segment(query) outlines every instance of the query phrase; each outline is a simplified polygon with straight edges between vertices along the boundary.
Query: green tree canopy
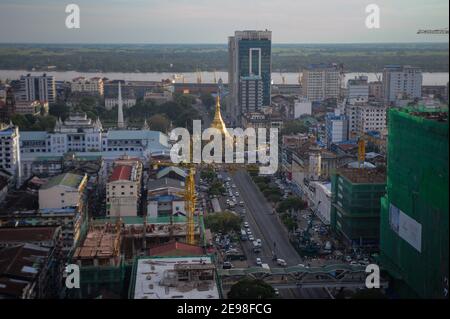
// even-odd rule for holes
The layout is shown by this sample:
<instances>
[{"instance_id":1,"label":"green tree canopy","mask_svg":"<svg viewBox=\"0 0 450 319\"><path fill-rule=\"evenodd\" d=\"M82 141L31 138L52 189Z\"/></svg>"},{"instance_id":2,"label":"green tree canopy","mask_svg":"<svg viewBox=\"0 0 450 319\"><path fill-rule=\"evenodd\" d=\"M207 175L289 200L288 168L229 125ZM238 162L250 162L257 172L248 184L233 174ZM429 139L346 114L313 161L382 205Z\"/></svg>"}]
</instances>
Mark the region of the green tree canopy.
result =
<instances>
[{"instance_id":1,"label":"green tree canopy","mask_svg":"<svg viewBox=\"0 0 450 319\"><path fill-rule=\"evenodd\" d=\"M278 209L279 212L285 212L292 209L297 210L303 210L307 208L308 207L307 202L297 197L291 197L285 200L284 200L279 204Z\"/></svg>"},{"instance_id":2,"label":"green tree canopy","mask_svg":"<svg viewBox=\"0 0 450 319\"><path fill-rule=\"evenodd\" d=\"M231 231L236 231L236 232L240 230L240 218L236 214L229 212L220 212L211 214L205 217L205 226L210 229L214 232L220 232L227 233Z\"/></svg>"},{"instance_id":3,"label":"green tree canopy","mask_svg":"<svg viewBox=\"0 0 450 319\"><path fill-rule=\"evenodd\" d=\"M200 97L201 102L202 100L203 105L205 105L207 109L211 109L215 104L215 100L213 96L211 94L207 93L203 93Z\"/></svg>"},{"instance_id":4,"label":"green tree canopy","mask_svg":"<svg viewBox=\"0 0 450 319\"><path fill-rule=\"evenodd\" d=\"M281 133L281 135L286 135L302 133L306 133L308 132L308 128L304 123L303 121L296 120L294 121L290 121L285 123Z\"/></svg>"},{"instance_id":5,"label":"green tree canopy","mask_svg":"<svg viewBox=\"0 0 450 319\"><path fill-rule=\"evenodd\" d=\"M151 130L158 131L165 133L167 132L170 126L170 122L164 114L155 114L149 118L148 123L150 127Z\"/></svg>"},{"instance_id":6,"label":"green tree canopy","mask_svg":"<svg viewBox=\"0 0 450 319\"><path fill-rule=\"evenodd\" d=\"M274 288L262 280L246 278L241 280L232 286L228 294L228 299L267 299L276 297Z\"/></svg>"}]
</instances>

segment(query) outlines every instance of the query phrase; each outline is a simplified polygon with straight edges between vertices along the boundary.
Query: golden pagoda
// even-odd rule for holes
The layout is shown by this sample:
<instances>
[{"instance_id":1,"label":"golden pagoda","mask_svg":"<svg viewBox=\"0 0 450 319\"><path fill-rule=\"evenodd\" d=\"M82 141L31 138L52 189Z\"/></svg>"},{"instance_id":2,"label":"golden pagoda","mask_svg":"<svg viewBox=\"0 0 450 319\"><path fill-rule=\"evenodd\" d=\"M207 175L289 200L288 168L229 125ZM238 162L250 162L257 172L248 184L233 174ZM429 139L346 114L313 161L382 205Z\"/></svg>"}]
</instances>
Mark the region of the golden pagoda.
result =
<instances>
[{"instance_id":1,"label":"golden pagoda","mask_svg":"<svg viewBox=\"0 0 450 319\"><path fill-rule=\"evenodd\" d=\"M210 127L213 128L217 129L221 132L223 136L227 138L231 137L222 118L221 112L220 97L218 94L216 101L216 106L214 118L212 122Z\"/></svg>"}]
</instances>

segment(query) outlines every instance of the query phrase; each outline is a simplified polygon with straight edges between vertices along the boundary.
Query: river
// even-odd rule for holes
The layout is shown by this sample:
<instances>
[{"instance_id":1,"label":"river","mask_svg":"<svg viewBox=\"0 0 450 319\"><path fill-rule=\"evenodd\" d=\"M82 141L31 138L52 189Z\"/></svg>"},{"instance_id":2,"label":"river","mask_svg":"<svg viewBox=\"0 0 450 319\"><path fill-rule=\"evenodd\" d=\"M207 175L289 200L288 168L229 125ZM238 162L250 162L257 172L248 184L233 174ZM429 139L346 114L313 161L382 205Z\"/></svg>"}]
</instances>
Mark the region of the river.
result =
<instances>
[{"instance_id":1,"label":"river","mask_svg":"<svg viewBox=\"0 0 450 319\"><path fill-rule=\"evenodd\" d=\"M74 78L82 76L87 78L99 76L108 78L112 80L117 79L140 81L159 81L163 79L173 79L175 74L170 72L160 73L123 73L115 72L95 73L71 71L48 71L47 74L55 76L55 79L59 81L70 81ZM437 72L435 73L423 73L423 85L446 85L449 81L449 72ZM298 84L299 73L272 73L273 84L281 84L284 76L286 84ZM32 72L21 70L0 70L0 80L4 81L7 79L18 79L22 75L31 74L38 75L44 72ZM203 83L213 83L215 75L217 80L221 78L225 84L228 80L228 72L216 72L216 76L213 72L202 72L201 75ZM177 82L182 82L182 77L186 83L197 82L197 72L190 72L188 73L177 73ZM367 75L370 81L376 81L378 77L381 78L381 73L346 73L345 77L345 81L359 75Z\"/></svg>"}]
</instances>

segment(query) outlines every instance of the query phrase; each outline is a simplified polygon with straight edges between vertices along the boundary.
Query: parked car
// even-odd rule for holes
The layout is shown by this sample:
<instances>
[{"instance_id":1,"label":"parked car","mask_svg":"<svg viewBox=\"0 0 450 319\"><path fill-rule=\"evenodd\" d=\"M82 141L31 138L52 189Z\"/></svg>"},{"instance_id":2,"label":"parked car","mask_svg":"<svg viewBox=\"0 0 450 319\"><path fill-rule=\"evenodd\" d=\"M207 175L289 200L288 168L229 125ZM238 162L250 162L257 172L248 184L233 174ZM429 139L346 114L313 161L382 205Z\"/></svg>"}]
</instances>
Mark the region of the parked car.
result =
<instances>
[{"instance_id":1,"label":"parked car","mask_svg":"<svg viewBox=\"0 0 450 319\"><path fill-rule=\"evenodd\" d=\"M256 265L258 266L262 266L262 262L261 258L257 257L259 258L256 258Z\"/></svg>"}]
</instances>

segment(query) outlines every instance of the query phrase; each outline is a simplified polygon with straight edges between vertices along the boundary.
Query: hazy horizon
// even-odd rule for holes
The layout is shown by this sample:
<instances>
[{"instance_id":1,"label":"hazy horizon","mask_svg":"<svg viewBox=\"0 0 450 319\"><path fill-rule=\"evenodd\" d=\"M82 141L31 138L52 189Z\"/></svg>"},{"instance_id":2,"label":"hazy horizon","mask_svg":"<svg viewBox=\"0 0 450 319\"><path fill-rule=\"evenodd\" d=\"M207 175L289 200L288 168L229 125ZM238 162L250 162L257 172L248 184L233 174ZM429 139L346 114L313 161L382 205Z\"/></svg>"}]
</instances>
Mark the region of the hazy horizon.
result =
<instances>
[{"instance_id":1,"label":"hazy horizon","mask_svg":"<svg viewBox=\"0 0 450 319\"><path fill-rule=\"evenodd\" d=\"M449 0L320 0L312 1L290 0L249 0L245 1L235 0L222 1L216 0L100 0L93 1L77 0L70 1L79 5L81 10L81 29L66 29L65 22L67 15L65 8L68 3L57 0L0 0L0 43L25 44L224 44L229 36L236 30L257 30L268 29L273 32L273 42L279 44L353 44L376 43L448 43L448 35L418 35L416 30L425 29L448 28ZM365 11L367 4L376 3L380 9L381 29L367 29L364 24L368 14Z\"/></svg>"}]
</instances>

